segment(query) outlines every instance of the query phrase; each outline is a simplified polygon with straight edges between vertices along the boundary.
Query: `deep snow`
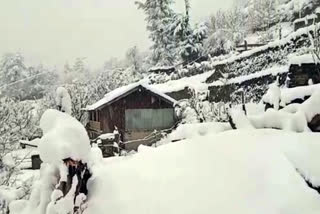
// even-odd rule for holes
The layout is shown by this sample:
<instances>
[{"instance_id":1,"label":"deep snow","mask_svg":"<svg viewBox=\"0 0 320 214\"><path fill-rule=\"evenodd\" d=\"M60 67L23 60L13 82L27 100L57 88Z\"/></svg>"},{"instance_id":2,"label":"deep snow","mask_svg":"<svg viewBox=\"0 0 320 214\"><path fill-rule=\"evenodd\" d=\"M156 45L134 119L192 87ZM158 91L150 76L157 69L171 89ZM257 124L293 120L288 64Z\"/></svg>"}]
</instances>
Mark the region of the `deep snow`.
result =
<instances>
[{"instance_id":1,"label":"deep snow","mask_svg":"<svg viewBox=\"0 0 320 214\"><path fill-rule=\"evenodd\" d=\"M89 193L86 214L102 214L106 213L115 214L165 214L175 213L192 214L196 213L203 214L215 213L226 214L232 213L245 214L314 214L320 212L320 195L314 190L308 187L303 176L316 186L320 185L320 178L319 155L320 150L319 135L315 133L296 133L283 131L249 129L225 131L229 129L226 124L211 124L207 131L199 132L201 126L184 128L190 134L185 136L189 139L155 148L141 147L136 155L124 157L119 157L103 160L101 153L96 147L90 150L91 160L94 156L94 163L91 167L93 178L88 182ZM40 210L47 210L46 214L50 213L49 196L53 197L52 188L58 180L55 176L58 170L46 163L41 170L41 178L35 185L30 201L26 202L20 201L12 203L10 207L13 214L45 213ZM197 132L193 136L190 132Z\"/></svg>"},{"instance_id":2,"label":"deep snow","mask_svg":"<svg viewBox=\"0 0 320 214\"><path fill-rule=\"evenodd\" d=\"M318 166L320 147L318 134L299 134L281 131L269 130L247 130L243 131L230 131L197 137L175 144L170 144L154 149L143 150L139 153L129 158L117 158L107 164L94 167L94 173L95 177L90 184L89 206L85 213L89 214L110 213L125 214L129 213L150 214L177 213L192 214L196 213L247 214L279 213L284 214L308 214L320 212L320 197L314 190L310 189L296 169L304 176L315 184L319 184L320 170Z\"/></svg>"}]
</instances>

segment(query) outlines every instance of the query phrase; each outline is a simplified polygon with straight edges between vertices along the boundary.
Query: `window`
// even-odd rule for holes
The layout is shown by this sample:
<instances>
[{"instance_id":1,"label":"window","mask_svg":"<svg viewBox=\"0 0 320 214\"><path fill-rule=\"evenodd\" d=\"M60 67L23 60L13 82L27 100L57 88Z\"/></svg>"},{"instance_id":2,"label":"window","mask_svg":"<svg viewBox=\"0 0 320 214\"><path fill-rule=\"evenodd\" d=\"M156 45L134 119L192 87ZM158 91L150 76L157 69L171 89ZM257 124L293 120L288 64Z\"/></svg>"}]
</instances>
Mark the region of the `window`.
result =
<instances>
[{"instance_id":1,"label":"window","mask_svg":"<svg viewBox=\"0 0 320 214\"><path fill-rule=\"evenodd\" d=\"M150 130L160 130L168 128L171 128L174 124L174 110L172 109L128 109L130 110L126 110L125 114L126 124L126 130L133 130L137 131Z\"/></svg>"},{"instance_id":2,"label":"window","mask_svg":"<svg viewBox=\"0 0 320 214\"><path fill-rule=\"evenodd\" d=\"M99 122L100 120L100 111L91 111L90 114L90 119L91 121L95 121Z\"/></svg>"}]
</instances>

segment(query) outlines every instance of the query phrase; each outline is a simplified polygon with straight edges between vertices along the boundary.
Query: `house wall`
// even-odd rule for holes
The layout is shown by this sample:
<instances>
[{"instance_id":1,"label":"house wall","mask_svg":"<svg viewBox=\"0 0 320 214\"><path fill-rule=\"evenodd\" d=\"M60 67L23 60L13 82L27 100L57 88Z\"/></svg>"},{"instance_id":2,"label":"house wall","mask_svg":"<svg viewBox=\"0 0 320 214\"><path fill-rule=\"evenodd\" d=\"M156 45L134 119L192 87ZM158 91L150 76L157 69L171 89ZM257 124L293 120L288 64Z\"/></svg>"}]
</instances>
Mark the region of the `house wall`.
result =
<instances>
[{"instance_id":1,"label":"house wall","mask_svg":"<svg viewBox=\"0 0 320 214\"><path fill-rule=\"evenodd\" d=\"M130 135L126 134L125 119L125 109L157 109L174 108L172 105L165 101L160 97L142 88L138 90L102 109L101 110L100 120L103 133L109 133L114 131L114 127L116 126L121 134L122 140L131 140L149 133L148 131L142 134L141 133L135 134L131 133ZM124 137L127 139L123 139Z\"/></svg>"},{"instance_id":2,"label":"house wall","mask_svg":"<svg viewBox=\"0 0 320 214\"><path fill-rule=\"evenodd\" d=\"M309 63L311 64L292 65L290 66L289 73L290 80L289 87L291 88L295 87L308 85L309 78L310 79L312 79L314 84L316 84L320 83L320 77L319 73L320 69L320 65L319 64Z\"/></svg>"}]
</instances>

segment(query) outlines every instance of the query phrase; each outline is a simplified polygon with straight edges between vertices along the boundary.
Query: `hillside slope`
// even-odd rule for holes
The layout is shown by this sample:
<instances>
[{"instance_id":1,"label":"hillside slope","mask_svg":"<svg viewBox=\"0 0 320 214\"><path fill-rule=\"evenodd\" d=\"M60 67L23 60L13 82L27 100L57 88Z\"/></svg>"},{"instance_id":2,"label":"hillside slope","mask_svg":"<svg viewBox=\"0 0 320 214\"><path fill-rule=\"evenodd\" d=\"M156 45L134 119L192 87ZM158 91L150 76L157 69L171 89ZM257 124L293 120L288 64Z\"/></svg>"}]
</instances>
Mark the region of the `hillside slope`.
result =
<instances>
[{"instance_id":1,"label":"hillside slope","mask_svg":"<svg viewBox=\"0 0 320 214\"><path fill-rule=\"evenodd\" d=\"M183 86L193 88L187 83L190 78L195 78L191 76L202 74L203 77L207 77L206 80L199 78L199 82L193 82L196 89L200 86L204 90L210 90L209 100L213 102L231 102L234 98L229 95L240 89L246 90L247 101L259 101L268 88L268 84L272 83L277 75L281 76L283 82L289 69L289 59L292 54L297 55L301 55L307 53L311 44L309 37L309 33L313 34L315 26L310 26L299 30L290 34L285 38L270 43L264 46L247 51L240 54L217 58L213 58L209 61L194 64L184 69L180 69L170 75L164 74L152 75L148 78L158 87L164 89L166 85L172 85L172 82L179 80L181 94ZM171 91L167 89L163 92L168 93L176 92L180 91L176 87ZM182 85L184 81L186 84Z\"/></svg>"}]
</instances>

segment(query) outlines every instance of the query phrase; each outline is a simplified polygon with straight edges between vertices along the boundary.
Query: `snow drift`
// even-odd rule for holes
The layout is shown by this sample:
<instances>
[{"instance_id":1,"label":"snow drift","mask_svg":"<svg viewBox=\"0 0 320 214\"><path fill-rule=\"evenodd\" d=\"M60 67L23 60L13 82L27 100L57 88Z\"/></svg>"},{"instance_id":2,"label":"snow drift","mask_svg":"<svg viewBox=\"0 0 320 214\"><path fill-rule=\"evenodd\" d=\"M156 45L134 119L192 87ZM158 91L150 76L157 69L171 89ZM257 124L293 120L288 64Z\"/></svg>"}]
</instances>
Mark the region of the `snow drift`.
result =
<instances>
[{"instance_id":1,"label":"snow drift","mask_svg":"<svg viewBox=\"0 0 320 214\"><path fill-rule=\"evenodd\" d=\"M320 147L318 134L298 134L272 130L246 130L244 131L231 131L200 137L196 137L179 143L166 145L156 149L144 150L132 157L125 159L117 159L104 166L94 167L95 177L90 184L89 206L85 214L102 214L106 212L120 214L134 213L145 214L154 213L152 214L175 213L192 214L196 213L207 214L211 213L232 214L236 213L243 214L302 214L320 213L320 196L313 190L309 188L303 178L296 169L304 176L315 184L319 184L320 170L318 166Z\"/></svg>"},{"instance_id":2,"label":"snow drift","mask_svg":"<svg viewBox=\"0 0 320 214\"><path fill-rule=\"evenodd\" d=\"M90 149L90 141L86 131L82 124L74 118L67 114L60 112L56 110L47 110L43 115L40 121L40 126L43 131L44 135L39 146L40 156L43 162L48 163L56 164L61 163L63 159L70 158L74 160L81 160L87 163Z\"/></svg>"},{"instance_id":3,"label":"snow drift","mask_svg":"<svg viewBox=\"0 0 320 214\"><path fill-rule=\"evenodd\" d=\"M211 125L210 130L218 132L213 134L206 132L186 136L189 139L155 148L140 148L138 153L132 156L111 158L106 161L102 159L101 152L96 148L88 149L86 145L82 148L75 148L80 151L74 157L82 153L83 148L90 155L82 156L90 159L95 156L95 163L91 165L93 177L88 184L89 193L85 214L164 214L192 214L196 213L203 214L219 213L224 214L315 214L320 212L320 195L314 190L309 187L304 179L308 180L315 186L320 186L320 178L319 155L320 151L319 136L313 133L297 133L273 130L262 130L248 129L219 132L228 128L223 124ZM41 178L34 186L30 200L26 202L13 202L10 207L12 214L19 214L44 213L48 214L67 213L73 202L68 203L65 207L61 206L59 210L51 208L55 205L49 202L60 195L52 193L57 182L57 174L60 168L54 165L57 161L50 156L47 161L52 164L44 164L41 170ZM63 158L65 153L60 151L66 148L59 139L65 133L57 131L55 137L56 141L46 141L57 143L57 158ZM72 118L63 116L62 122L70 121L73 125L71 130L82 130L76 123L72 123ZM45 128L45 136L58 129L57 125L51 130L50 124L42 123ZM60 114L51 110L45 114L44 118L58 118ZM81 146L75 142L71 142L73 146ZM186 127L191 132L198 130Z\"/></svg>"}]
</instances>

